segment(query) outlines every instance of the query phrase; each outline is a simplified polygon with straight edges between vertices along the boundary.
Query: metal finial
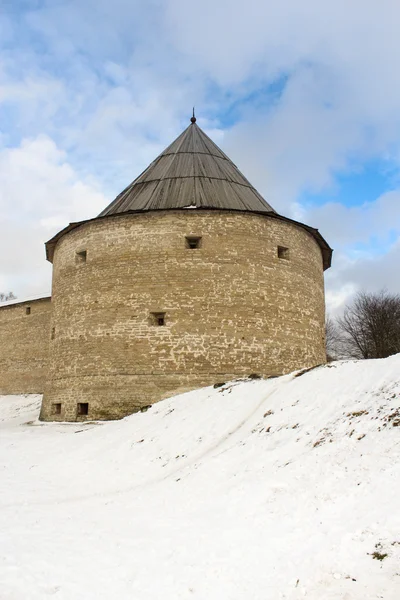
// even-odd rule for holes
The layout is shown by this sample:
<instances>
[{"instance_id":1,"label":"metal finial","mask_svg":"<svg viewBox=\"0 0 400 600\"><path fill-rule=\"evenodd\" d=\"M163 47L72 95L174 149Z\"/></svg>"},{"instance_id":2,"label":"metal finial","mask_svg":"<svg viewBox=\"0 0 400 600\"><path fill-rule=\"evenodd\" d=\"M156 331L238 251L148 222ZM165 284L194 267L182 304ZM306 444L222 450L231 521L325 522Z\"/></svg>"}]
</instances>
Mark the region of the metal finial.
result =
<instances>
[{"instance_id":1,"label":"metal finial","mask_svg":"<svg viewBox=\"0 0 400 600\"><path fill-rule=\"evenodd\" d=\"M193 108L193 115L190 120L193 124L194 123L196 122L195 111L194 106Z\"/></svg>"}]
</instances>

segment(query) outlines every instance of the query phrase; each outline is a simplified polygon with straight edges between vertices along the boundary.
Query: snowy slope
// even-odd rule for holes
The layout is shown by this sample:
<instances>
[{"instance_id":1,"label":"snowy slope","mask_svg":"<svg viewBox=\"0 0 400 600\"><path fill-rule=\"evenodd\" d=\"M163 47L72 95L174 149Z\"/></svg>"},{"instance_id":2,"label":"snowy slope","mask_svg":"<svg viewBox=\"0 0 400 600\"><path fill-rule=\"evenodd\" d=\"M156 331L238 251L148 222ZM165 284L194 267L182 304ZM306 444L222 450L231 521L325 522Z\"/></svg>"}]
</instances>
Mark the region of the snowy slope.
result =
<instances>
[{"instance_id":1,"label":"snowy slope","mask_svg":"<svg viewBox=\"0 0 400 600\"><path fill-rule=\"evenodd\" d=\"M400 596L400 518L399 514L400 360L400 354L385 360L335 363L298 376L290 375L278 379L233 382L216 389L206 388L170 399L121 421L83 424L42 424L37 421L40 396L0 396L0 600L33 600L51 597L64 600L188 600L266 600L307 598L311 600L364 600L373 599L398 600Z\"/></svg>"}]
</instances>

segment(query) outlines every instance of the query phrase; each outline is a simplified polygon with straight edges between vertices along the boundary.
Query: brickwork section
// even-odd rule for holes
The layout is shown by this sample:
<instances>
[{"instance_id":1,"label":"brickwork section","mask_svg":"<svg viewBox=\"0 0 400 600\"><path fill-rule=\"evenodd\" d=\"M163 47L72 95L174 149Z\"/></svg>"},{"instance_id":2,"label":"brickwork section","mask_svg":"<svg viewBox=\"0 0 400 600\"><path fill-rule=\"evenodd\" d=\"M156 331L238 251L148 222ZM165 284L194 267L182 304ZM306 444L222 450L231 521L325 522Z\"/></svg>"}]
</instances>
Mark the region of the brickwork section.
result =
<instances>
[{"instance_id":1,"label":"brickwork section","mask_svg":"<svg viewBox=\"0 0 400 600\"><path fill-rule=\"evenodd\" d=\"M52 332L49 375L40 418L47 420L63 420L119 418L168 396L203 385L256 373L266 376L276 375L325 362L324 335L324 292L321 250L309 232L293 224L257 214L187 209L116 216L87 223L65 235L58 243L54 254ZM186 237L201 237L200 248L189 249ZM77 405L89 402L88 415L77 416ZM165 324L158 327L156 313L164 313ZM283 258L278 257L278 246L287 249Z\"/></svg>"},{"instance_id":2,"label":"brickwork section","mask_svg":"<svg viewBox=\"0 0 400 600\"><path fill-rule=\"evenodd\" d=\"M50 297L38 300L18 303L4 306L0 305L0 394L43 393L48 367L49 339L51 308L51 302Z\"/></svg>"}]
</instances>

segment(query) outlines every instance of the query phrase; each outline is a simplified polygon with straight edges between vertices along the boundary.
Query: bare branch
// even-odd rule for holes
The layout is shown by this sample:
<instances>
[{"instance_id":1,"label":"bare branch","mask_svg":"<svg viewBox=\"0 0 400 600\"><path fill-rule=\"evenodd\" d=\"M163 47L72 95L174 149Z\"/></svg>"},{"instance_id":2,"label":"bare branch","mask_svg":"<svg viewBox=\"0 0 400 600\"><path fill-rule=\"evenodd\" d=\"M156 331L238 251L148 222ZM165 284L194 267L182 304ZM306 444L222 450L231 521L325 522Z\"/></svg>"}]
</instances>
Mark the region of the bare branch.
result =
<instances>
[{"instance_id":1,"label":"bare branch","mask_svg":"<svg viewBox=\"0 0 400 600\"><path fill-rule=\"evenodd\" d=\"M16 299L16 297L11 291L7 293L1 293L0 291L0 303L3 302Z\"/></svg>"},{"instance_id":2,"label":"bare branch","mask_svg":"<svg viewBox=\"0 0 400 600\"><path fill-rule=\"evenodd\" d=\"M325 323L325 330L326 350L327 358L328 362L338 359L341 355L340 348L341 341L340 336L340 332L336 323L333 318L327 315Z\"/></svg>"},{"instance_id":3,"label":"bare branch","mask_svg":"<svg viewBox=\"0 0 400 600\"><path fill-rule=\"evenodd\" d=\"M400 352L400 295L394 295L382 289L380 292L374 293L359 292L351 305L346 307L343 317L338 320L338 326L341 333L341 343L344 355L355 358L383 358Z\"/></svg>"}]
</instances>

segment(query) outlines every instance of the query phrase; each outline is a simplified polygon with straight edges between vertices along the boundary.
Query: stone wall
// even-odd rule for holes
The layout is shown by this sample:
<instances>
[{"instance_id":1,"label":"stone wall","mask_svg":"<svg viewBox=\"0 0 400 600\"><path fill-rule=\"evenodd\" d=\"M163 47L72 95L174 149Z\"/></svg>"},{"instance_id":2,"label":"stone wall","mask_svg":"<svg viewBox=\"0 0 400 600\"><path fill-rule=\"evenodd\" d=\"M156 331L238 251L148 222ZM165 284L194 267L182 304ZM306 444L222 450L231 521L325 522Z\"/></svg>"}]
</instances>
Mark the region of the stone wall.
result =
<instances>
[{"instance_id":1,"label":"stone wall","mask_svg":"<svg viewBox=\"0 0 400 600\"><path fill-rule=\"evenodd\" d=\"M165 397L203 385L257 373L267 376L285 373L298 368L309 367L325 361L324 336L324 293L322 258L319 246L309 233L297 225L258 214L188 209L121 215L89 222L70 232L58 241L54 257L50 366L41 415L42 420L62 420L119 418ZM200 248L187 248L187 236L201 236ZM82 413L88 408L88 414L77 415L78 402ZM164 325L156 324L163 314ZM278 246L283 249L279 258Z\"/></svg>"},{"instance_id":2,"label":"stone wall","mask_svg":"<svg viewBox=\"0 0 400 600\"><path fill-rule=\"evenodd\" d=\"M0 394L42 393L47 375L48 363L51 306L51 298L44 298L35 300L20 302L7 305L0 305Z\"/></svg>"}]
</instances>

